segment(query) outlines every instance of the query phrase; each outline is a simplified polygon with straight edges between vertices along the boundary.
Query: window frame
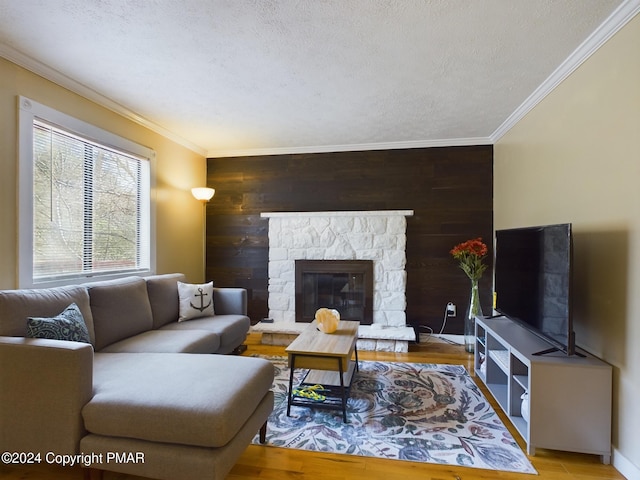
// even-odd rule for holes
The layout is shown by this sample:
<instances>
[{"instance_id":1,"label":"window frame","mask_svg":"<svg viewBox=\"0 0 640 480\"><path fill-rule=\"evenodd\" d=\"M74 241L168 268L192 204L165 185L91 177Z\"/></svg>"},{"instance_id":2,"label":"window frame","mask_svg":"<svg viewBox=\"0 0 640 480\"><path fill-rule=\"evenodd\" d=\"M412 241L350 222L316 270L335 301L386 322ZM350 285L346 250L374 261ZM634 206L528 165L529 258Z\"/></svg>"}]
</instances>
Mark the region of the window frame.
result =
<instances>
[{"instance_id":1,"label":"window frame","mask_svg":"<svg viewBox=\"0 0 640 480\"><path fill-rule=\"evenodd\" d=\"M18 288L41 288L81 283L90 281L114 279L134 275L150 275L156 272L156 234L155 201L153 193L155 189L155 152L151 149L119 136L25 97L18 96L18 253ZM148 199L148 214L144 215L147 225L148 244L144 254L148 256L148 267L118 272L90 272L66 275L58 279L44 280L34 280L33 275L34 230L33 226L34 216L34 192L33 188L34 178L34 119L39 119L93 142L146 159L149 163L149 177L148 192L144 192L140 197Z\"/></svg>"}]
</instances>

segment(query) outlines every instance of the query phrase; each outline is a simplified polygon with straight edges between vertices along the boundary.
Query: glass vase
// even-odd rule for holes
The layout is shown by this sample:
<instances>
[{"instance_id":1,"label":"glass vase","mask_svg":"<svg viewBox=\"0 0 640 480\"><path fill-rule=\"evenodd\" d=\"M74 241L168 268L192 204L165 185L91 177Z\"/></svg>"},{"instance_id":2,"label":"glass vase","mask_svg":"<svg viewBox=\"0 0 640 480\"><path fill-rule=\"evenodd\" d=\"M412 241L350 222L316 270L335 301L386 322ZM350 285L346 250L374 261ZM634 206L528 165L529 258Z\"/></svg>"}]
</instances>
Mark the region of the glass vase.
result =
<instances>
[{"instance_id":1,"label":"glass vase","mask_svg":"<svg viewBox=\"0 0 640 480\"><path fill-rule=\"evenodd\" d=\"M469 304L466 314L464 326L464 332L465 350L470 353L474 353L475 341L475 318L483 316L481 308L478 283L478 280L471 280L471 288Z\"/></svg>"}]
</instances>

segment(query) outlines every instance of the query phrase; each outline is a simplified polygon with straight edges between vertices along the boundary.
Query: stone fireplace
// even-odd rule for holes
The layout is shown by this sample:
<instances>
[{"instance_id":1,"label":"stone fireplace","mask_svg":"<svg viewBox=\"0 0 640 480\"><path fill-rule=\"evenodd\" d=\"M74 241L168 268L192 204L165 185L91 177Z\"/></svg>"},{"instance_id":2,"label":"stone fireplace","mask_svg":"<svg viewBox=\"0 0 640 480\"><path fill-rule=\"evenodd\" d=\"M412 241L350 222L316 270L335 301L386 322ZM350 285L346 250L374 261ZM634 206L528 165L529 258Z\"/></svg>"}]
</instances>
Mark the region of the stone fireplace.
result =
<instances>
[{"instance_id":1,"label":"stone fireplace","mask_svg":"<svg viewBox=\"0 0 640 480\"><path fill-rule=\"evenodd\" d=\"M269 219L269 315L274 321L273 326L262 326L272 331L296 332L296 281L295 269L296 260L370 260L373 268L371 325L360 326L359 337L373 339L373 349L359 343L359 348L370 349L407 351L394 344L396 340L406 342L408 336L415 338L413 329L406 327L406 217L414 214L410 209L389 211L288 212L263 212L261 216ZM387 340L393 345L380 348L375 344Z\"/></svg>"}]
</instances>

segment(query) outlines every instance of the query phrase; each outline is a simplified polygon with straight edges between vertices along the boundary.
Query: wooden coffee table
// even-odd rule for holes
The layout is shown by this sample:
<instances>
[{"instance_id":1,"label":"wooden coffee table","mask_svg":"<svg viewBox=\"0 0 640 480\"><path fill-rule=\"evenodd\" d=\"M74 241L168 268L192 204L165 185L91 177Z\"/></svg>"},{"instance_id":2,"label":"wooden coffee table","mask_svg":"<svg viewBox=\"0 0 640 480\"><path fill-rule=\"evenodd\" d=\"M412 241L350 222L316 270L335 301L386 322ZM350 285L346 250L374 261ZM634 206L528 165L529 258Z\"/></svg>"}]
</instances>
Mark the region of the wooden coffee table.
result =
<instances>
[{"instance_id":1,"label":"wooden coffee table","mask_svg":"<svg viewBox=\"0 0 640 480\"><path fill-rule=\"evenodd\" d=\"M340 321L336 332L329 334L322 333L317 328L317 324L315 320L286 348L289 360L290 374L287 412L289 417L291 405L341 410L343 415L343 421L347 423L346 405L353 376L358 367L357 341L359 321ZM293 381L295 369L305 369L309 370L298 387L321 385L327 390L320 393L326 397L324 401L320 402L293 395Z\"/></svg>"}]
</instances>

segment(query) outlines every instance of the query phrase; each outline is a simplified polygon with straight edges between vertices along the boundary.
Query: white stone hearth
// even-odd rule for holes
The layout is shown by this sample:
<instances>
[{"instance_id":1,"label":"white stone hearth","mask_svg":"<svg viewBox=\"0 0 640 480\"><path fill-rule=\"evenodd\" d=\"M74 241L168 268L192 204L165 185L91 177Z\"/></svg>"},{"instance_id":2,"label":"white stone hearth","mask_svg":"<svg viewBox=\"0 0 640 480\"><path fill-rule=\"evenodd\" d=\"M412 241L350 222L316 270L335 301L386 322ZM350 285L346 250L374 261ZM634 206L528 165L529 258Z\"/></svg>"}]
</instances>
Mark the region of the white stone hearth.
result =
<instances>
[{"instance_id":1,"label":"white stone hearth","mask_svg":"<svg viewBox=\"0 0 640 480\"><path fill-rule=\"evenodd\" d=\"M357 346L358 350L369 351L382 351L400 353L407 353L409 342L416 341L415 330L411 327L379 327L372 325L361 325L358 330L358 339ZM252 332L262 334L262 344L287 346L310 324L293 322L265 323L261 322L251 327Z\"/></svg>"},{"instance_id":2,"label":"white stone hearth","mask_svg":"<svg viewBox=\"0 0 640 480\"><path fill-rule=\"evenodd\" d=\"M395 329L399 338L367 337L375 343L374 348L364 348L365 337L359 344L359 348L396 351L396 345L383 345L385 341L407 341L406 324L406 216L414 215L412 210L385 211L292 212L265 212L260 215L269 219L269 315L275 322L268 328L273 331L296 328L288 324L295 324L295 260L372 260L374 265L373 308L373 325L369 327L373 330L389 330L383 335L390 336Z\"/></svg>"}]
</instances>

